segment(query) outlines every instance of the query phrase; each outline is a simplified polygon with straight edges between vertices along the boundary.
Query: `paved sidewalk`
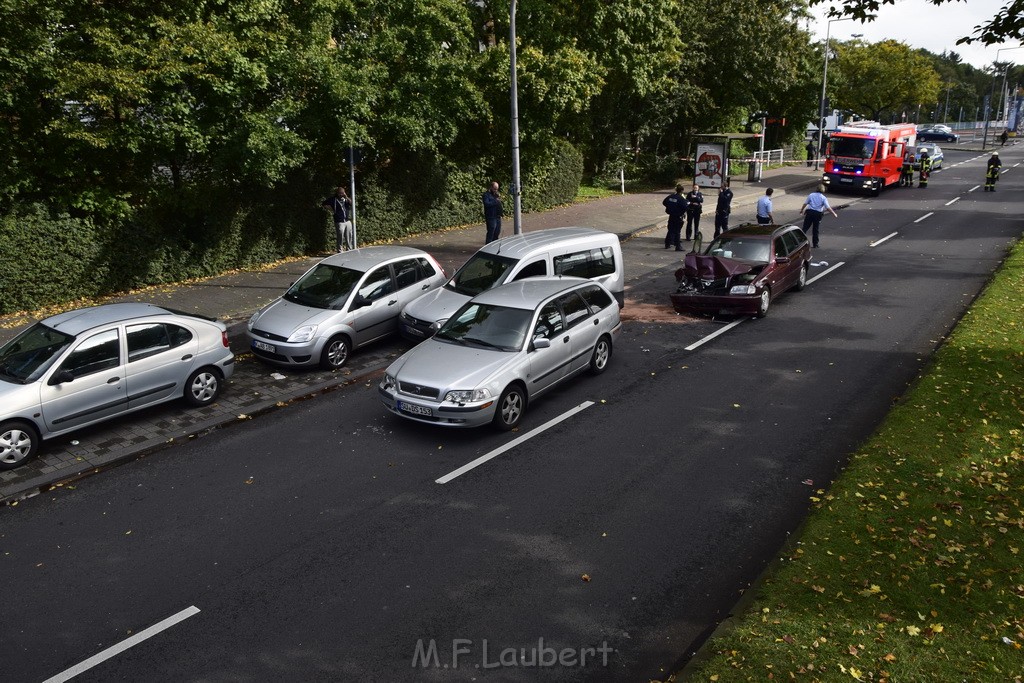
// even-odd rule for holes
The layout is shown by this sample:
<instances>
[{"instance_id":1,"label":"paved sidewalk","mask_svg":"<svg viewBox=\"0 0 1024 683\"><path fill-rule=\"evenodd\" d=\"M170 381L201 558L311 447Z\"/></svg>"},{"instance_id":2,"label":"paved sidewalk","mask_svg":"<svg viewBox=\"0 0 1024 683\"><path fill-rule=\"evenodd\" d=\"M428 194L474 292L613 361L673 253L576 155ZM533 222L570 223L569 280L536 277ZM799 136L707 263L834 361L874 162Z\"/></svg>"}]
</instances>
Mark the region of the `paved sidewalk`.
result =
<instances>
[{"instance_id":1,"label":"paved sidewalk","mask_svg":"<svg viewBox=\"0 0 1024 683\"><path fill-rule=\"evenodd\" d=\"M340 371L297 371L277 369L254 359L247 349L243 325L255 310L278 296L320 257L308 257L280 263L264 270L234 273L188 284L153 287L139 292L111 298L111 302L142 301L218 318L228 323L232 346L238 358L234 375L215 404L199 409L186 408L180 401L157 406L44 442L37 457L22 467L0 473L0 502L18 500L58 484L228 424L241 422L294 400L330 390L358 381L370 381L370 376L384 369L393 357L407 347L402 341L386 342L354 353L348 365ZM523 217L523 232L566 226L587 226L618 234L623 239L665 226L665 216L661 202L668 191L625 195L559 207ZM764 171L762 182L732 181L734 193L732 225L754 220L754 204L768 186L775 188L774 197L805 191L817 183L821 172L802 165ZM484 243L483 223L436 233L417 235L399 241L403 244L434 253L449 275ZM26 316L0 316L0 344L34 320ZM503 236L511 234L512 220L503 220ZM715 190L705 198L713 214Z\"/></svg>"}]
</instances>

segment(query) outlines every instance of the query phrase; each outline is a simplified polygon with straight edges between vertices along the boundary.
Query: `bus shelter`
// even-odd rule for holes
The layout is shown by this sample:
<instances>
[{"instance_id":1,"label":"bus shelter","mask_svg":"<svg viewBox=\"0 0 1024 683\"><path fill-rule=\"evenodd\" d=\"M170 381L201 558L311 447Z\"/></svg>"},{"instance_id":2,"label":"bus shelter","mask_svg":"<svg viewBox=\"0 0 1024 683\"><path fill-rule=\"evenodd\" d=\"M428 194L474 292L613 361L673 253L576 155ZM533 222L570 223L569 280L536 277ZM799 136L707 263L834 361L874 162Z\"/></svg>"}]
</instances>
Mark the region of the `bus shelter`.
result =
<instances>
[{"instance_id":1,"label":"bus shelter","mask_svg":"<svg viewBox=\"0 0 1024 683\"><path fill-rule=\"evenodd\" d=\"M719 188L729 176L729 161L728 154L732 140L760 139L763 135L759 133L702 133L697 135L696 148L694 156L694 167L695 171L694 184L703 187ZM756 181L760 180L761 163L756 160L751 160L751 173L757 177L748 177L748 180Z\"/></svg>"}]
</instances>

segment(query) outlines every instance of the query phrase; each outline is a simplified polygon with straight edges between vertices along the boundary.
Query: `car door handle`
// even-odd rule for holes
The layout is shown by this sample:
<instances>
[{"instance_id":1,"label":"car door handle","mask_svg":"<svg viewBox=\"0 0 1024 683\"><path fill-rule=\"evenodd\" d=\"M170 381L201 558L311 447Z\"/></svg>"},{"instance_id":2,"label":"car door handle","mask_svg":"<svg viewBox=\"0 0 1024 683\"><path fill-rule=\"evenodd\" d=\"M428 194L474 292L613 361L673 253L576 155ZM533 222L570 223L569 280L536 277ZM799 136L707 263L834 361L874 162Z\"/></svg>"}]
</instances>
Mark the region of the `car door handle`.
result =
<instances>
[{"instance_id":1,"label":"car door handle","mask_svg":"<svg viewBox=\"0 0 1024 683\"><path fill-rule=\"evenodd\" d=\"M183 361L187 361L192 359L194 355L190 354L187 354L181 357L182 362Z\"/></svg>"},{"instance_id":2,"label":"car door handle","mask_svg":"<svg viewBox=\"0 0 1024 683\"><path fill-rule=\"evenodd\" d=\"M429 289L430 285L431 284L427 283L423 285L422 285L421 289L424 290L425 290Z\"/></svg>"},{"instance_id":3,"label":"car door handle","mask_svg":"<svg viewBox=\"0 0 1024 683\"><path fill-rule=\"evenodd\" d=\"M599 325L599 319L595 317L593 323L595 326Z\"/></svg>"},{"instance_id":4,"label":"car door handle","mask_svg":"<svg viewBox=\"0 0 1024 683\"><path fill-rule=\"evenodd\" d=\"M563 343L569 343L571 337L567 336L563 338Z\"/></svg>"},{"instance_id":5,"label":"car door handle","mask_svg":"<svg viewBox=\"0 0 1024 683\"><path fill-rule=\"evenodd\" d=\"M397 300L393 300L388 302L388 306L391 306L396 304L397 302Z\"/></svg>"},{"instance_id":6,"label":"car door handle","mask_svg":"<svg viewBox=\"0 0 1024 683\"><path fill-rule=\"evenodd\" d=\"M121 380L120 379L119 377L114 377L107 380L107 384L111 384L112 385L117 383Z\"/></svg>"}]
</instances>

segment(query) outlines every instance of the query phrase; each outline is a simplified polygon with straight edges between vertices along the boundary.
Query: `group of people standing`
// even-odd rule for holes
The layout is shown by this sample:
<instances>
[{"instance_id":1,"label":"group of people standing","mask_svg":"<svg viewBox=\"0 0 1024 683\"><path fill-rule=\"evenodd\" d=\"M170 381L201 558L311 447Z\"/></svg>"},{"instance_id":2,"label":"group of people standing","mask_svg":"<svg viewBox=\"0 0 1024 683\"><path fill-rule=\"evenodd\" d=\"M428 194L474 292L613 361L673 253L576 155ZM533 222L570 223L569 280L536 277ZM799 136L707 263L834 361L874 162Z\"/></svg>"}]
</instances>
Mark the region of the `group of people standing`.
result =
<instances>
[{"instance_id":1,"label":"group of people standing","mask_svg":"<svg viewBox=\"0 0 1024 683\"><path fill-rule=\"evenodd\" d=\"M682 242L683 219L685 216L685 240L688 241L700 235L699 226L703 211L704 197L698 184L694 184L690 192L683 194L684 188L683 184L676 184L675 191L663 200L666 214L669 216L665 241L665 250L674 247L678 251L683 251ZM733 194L726 180L719 189L715 214L715 229L714 236L718 237L721 232L727 230Z\"/></svg>"},{"instance_id":2,"label":"group of people standing","mask_svg":"<svg viewBox=\"0 0 1024 683\"><path fill-rule=\"evenodd\" d=\"M912 187L914 180L914 162L915 156L913 152L909 150L904 154L899 183L899 187ZM925 189L927 186L932 166L932 162L927 150L922 150L918 165L919 177L918 186Z\"/></svg>"}]
</instances>

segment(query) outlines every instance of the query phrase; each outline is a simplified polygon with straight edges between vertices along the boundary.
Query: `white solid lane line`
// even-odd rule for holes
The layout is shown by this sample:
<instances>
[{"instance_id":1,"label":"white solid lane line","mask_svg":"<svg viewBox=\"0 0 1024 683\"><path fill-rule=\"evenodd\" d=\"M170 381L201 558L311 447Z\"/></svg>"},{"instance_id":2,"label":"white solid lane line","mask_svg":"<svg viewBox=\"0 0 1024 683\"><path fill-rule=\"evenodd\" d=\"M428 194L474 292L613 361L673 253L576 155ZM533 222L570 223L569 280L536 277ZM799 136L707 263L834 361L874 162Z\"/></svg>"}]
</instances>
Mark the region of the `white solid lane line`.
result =
<instances>
[{"instance_id":1,"label":"white solid lane line","mask_svg":"<svg viewBox=\"0 0 1024 683\"><path fill-rule=\"evenodd\" d=\"M869 243L868 247L873 247L877 246L898 235L898 232L893 232L885 237L870 243Z\"/></svg>"},{"instance_id":2,"label":"white solid lane line","mask_svg":"<svg viewBox=\"0 0 1024 683\"><path fill-rule=\"evenodd\" d=\"M981 187L981 185L976 185L968 190L968 192L972 192L975 191Z\"/></svg>"},{"instance_id":3,"label":"white solid lane line","mask_svg":"<svg viewBox=\"0 0 1024 683\"><path fill-rule=\"evenodd\" d=\"M960 197L955 197L955 198L946 203L945 206L949 206L960 200Z\"/></svg>"},{"instance_id":4,"label":"white solid lane line","mask_svg":"<svg viewBox=\"0 0 1024 683\"><path fill-rule=\"evenodd\" d=\"M586 401L563 414L520 436L507 444L484 455L434 481L438 484L446 484L461 475L496 457L535 436L568 419L578 413L594 405L594 401Z\"/></svg>"},{"instance_id":5,"label":"white solid lane line","mask_svg":"<svg viewBox=\"0 0 1024 683\"><path fill-rule=\"evenodd\" d=\"M918 223L924 220L933 215L934 215L934 212L930 212L915 220L914 223Z\"/></svg>"},{"instance_id":6,"label":"white solid lane line","mask_svg":"<svg viewBox=\"0 0 1024 683\"><path fill-rule=\"evenodd\" d=\"M748 318L739 318L723 327L715 332L708 335L694 343L684 348L687 351L692 351L709 341L717 337L744 322Z\"/></svg>"},{"instance_id":7,"label":"white solid lane line","mask_svg":"<svg viewBox=\"0 0 1024 683\"><path fill-rule=\"evenodd\" d=\"M808 280L806 284L809 285L820 279L826 275L832 272L845 264L845 262L838 262L821 273Z\"/></svg>"},{"instance_id":8,"label":"white solid lane line","mask_svg":"<svg viewBox=\"0 0 1024 683\"><path fill-rule=\"evenodd\" d=\"M62 683L125 651L143 641L200 612L197 607L192 606L153 625L148 628L70 668L59 674L44 681L44 683Z\"/></svg>"}]
</instances>

